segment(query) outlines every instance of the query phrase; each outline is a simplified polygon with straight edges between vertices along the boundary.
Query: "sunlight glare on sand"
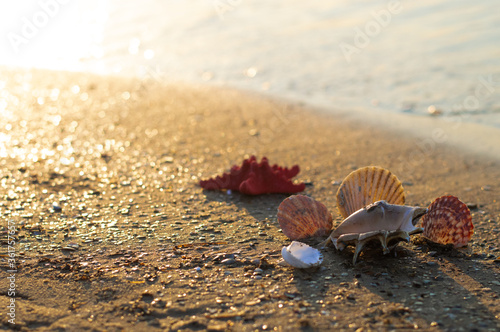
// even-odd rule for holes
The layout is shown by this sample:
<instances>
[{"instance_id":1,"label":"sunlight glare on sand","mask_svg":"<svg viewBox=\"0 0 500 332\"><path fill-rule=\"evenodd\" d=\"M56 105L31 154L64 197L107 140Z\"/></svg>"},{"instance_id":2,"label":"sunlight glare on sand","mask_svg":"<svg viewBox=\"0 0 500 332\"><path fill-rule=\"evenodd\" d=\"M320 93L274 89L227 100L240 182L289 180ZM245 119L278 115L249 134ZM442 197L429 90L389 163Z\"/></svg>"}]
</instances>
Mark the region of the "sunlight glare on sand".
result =
<instances>
[{"instance_id":1,"label":"sunlight glare on sand","mask_svg":"<svg viewBox=\"0 0 500 332\"><path fill-rule=\"evenodd\" d=\"M5 133L1 132L0 133L0 158L5 158L9 156L7 147L10 143L11 139L11 136Z\"/></svg>"},{"instance_id":2,"label":"sunlight glare on sand","mask_svg":"<svg viewBox=\"0 0 500 332\"><path fill-rule=\"evenodd\" d=\"M5 85L5 81L0 81L0 117L2 120L2 122L6 122L11 121L13 116L12 112L8 108L8 100L7 102L9 96L8 92L4 89ZM7 146L9 146L11 141L11 135L4 131L9 131L12 129L12 125L10 123L6 123L0 132L0 158L4 158L8 156Z\"/></svg>"}]
</instances>

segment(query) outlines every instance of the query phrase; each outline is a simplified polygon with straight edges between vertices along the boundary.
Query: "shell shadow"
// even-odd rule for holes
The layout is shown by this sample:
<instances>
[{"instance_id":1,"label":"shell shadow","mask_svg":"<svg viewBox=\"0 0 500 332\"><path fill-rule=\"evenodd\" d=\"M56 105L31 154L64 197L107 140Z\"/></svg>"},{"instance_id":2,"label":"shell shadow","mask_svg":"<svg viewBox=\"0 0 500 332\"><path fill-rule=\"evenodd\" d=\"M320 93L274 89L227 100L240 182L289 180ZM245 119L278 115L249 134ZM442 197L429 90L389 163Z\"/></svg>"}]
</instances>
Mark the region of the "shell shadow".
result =
<instances>
[{"instance_id":1,"label":"shell shadow","mask_svg":"<svg viewBox=\"0 0 500 332\"><path fill-rule=\"evenodd\" d=\"M238 192L216 191L203 190L203 193L208 201L224 202L229 204L233 204L237 207L246 211L250 215L259 221L267 219L273 222L276 221L277 209L281 202L290 195L284 194L269 194L253 196L242 194Z\"/></svg>"},{"instance_id":2,"label":"shell shadow","mask_svg":"<svg viewBox=\"0 0 500 332\"><path fill-rule=\"evenodd\" d=\"M297 270L293 271L297 297L308 298L313 297L318 311L330 312L337 317L342 317L342 313L359 312L358 325L371 329L397 329L416 328L454 330L458 326L463 326L467 330L494 330L500 328L500 283L496 282L500 269L499 264L479 261L466 253L447 247L440 251L427 252L428 248L417 243L398 245L394 254L382 255L381 250L371 250L363 253L356 265L351 264L352 253L348 251L323 250L324 261L322 267L305 271ZM348 328L349 324L339 318L335 328Z\"/></svg>"}]
</instances>

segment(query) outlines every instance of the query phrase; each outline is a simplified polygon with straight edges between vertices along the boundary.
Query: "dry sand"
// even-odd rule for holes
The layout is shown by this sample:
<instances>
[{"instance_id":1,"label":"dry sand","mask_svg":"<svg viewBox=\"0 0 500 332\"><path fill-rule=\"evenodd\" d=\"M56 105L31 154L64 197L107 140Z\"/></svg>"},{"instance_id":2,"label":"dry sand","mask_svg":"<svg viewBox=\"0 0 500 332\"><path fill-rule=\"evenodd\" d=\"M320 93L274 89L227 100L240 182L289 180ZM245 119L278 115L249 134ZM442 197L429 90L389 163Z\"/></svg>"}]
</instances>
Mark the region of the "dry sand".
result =
<instances>
[{"instance_id":1,"label":"dry sand","mask_svg":"<svg viewBox=\"0 0 500 332\"><path fill-rule=\"evenodd\" d=\"M2 108L0 150L2 237L0 299L2 329L50 331L65 330L119 331L182 330L241 331L264 330L308 331L325 330L365 331L376 330L493 331L500 329L500 216L500 169L498 161L478 158L434 139L406 137L306 108L235 91L203 87L163 85L156 82L42 71L4 71L0 76ZM355 266L351 265L352 249L341 252L326 250L323 266L314 270L299 270L279 265L281 247L291 242L280 232L276 219L277 206L287 195L246 196L234 193L204 191L196 184L200 179L219 174L253 154L284 166L301 165L297 180L308 182L305 193L329 206L336 223L340 222L335 199L338 183L352 170L365 165L377 165L390 169L404 182L409 205L427 206L434 198L446 194L456 195L471 207L476 232L468 248L460 250L434 245L419 237L398 247L395 254L383 256L379 250L365 251ZM15 325L10 325L6 307L10 302L7 257L7 221L16 223Z\"/></svg>"}]
</instances>

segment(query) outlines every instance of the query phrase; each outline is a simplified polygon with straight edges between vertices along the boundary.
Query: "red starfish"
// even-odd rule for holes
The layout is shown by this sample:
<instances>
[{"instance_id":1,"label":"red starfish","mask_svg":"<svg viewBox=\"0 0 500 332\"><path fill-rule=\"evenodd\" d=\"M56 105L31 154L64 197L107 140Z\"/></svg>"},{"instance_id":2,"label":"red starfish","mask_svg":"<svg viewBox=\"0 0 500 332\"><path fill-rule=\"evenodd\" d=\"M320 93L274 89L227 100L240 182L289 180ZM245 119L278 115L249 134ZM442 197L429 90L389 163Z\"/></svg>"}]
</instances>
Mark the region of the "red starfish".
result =
<instances>
[{"instance_id":1,"label":"red starfish","mask_svg":"<svg viewBox=\"0 0 500 332\"><path fill-rule=\"evenodd\" d=\"M231 168L230 173L225 173L221 176L207 180L200 181L200 186L208 190L217 190L224 189L235 190L248 195L256 195L270 193L295 193L303 191L306 185L302 183L296 185L290 180L300 172L298 164L289 169L285 167L281 167L277 165L270 166L267 158L263 157L260 163L257 163L256 156L252 156L248 159L244 160L241 166L236 165Z\"/></svg>"}]
</instances>

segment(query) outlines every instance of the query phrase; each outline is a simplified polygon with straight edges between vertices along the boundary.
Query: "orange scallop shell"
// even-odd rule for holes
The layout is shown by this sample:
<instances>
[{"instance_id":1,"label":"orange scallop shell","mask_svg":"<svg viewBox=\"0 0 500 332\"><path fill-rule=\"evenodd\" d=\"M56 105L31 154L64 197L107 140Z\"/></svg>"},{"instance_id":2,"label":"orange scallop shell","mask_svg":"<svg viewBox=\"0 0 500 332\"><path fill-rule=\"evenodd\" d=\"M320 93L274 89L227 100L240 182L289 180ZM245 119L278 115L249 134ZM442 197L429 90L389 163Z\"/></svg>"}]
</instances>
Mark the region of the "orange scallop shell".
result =
<instances>
[{"instance_id":1,"label":"orange scallop shell","mask_svg":"<svg viewBox=\"0 0 500 332\"><path fill-rule=\"evenodd\" d=\"M325 205L307 196L301 195L294 195L285 199L279 206L277 215L280 226L285 235L292 240L296 240L314 237L326 236L331 232L332 224L332 217Z\"/></svg>"},{"instance_id":2,"label":"orange scallop shell","mask_svg":"<svg viewBox=\"0 0 500 332\"><path fill-rule=\"evenodd\" d=\"M396 176L392 174L389 170L375 166L367 166L356 170L350 173L342 182L337 192L337 203L339 211L343 218L346 218L353 213L366 206L377 201L384 200L390 204L404 205L405 201L405 196L403 186Z\"/></svg>"},{"instance_id":3,"label":"orange scallop shell","mask_svg":"<svg viewBox=\"0 0 500 332\"><path fill-rule=\"evenodd\" d=\"M442 196L433 201L428 208L428 213L423 216L422 220L424 231L423 235L432 241L442 244L447 244L452 243L456 247L466 246L473 234L473 226L471 214L466 204L462 203L456 196Z\"/></svg>"}]
</instances>

